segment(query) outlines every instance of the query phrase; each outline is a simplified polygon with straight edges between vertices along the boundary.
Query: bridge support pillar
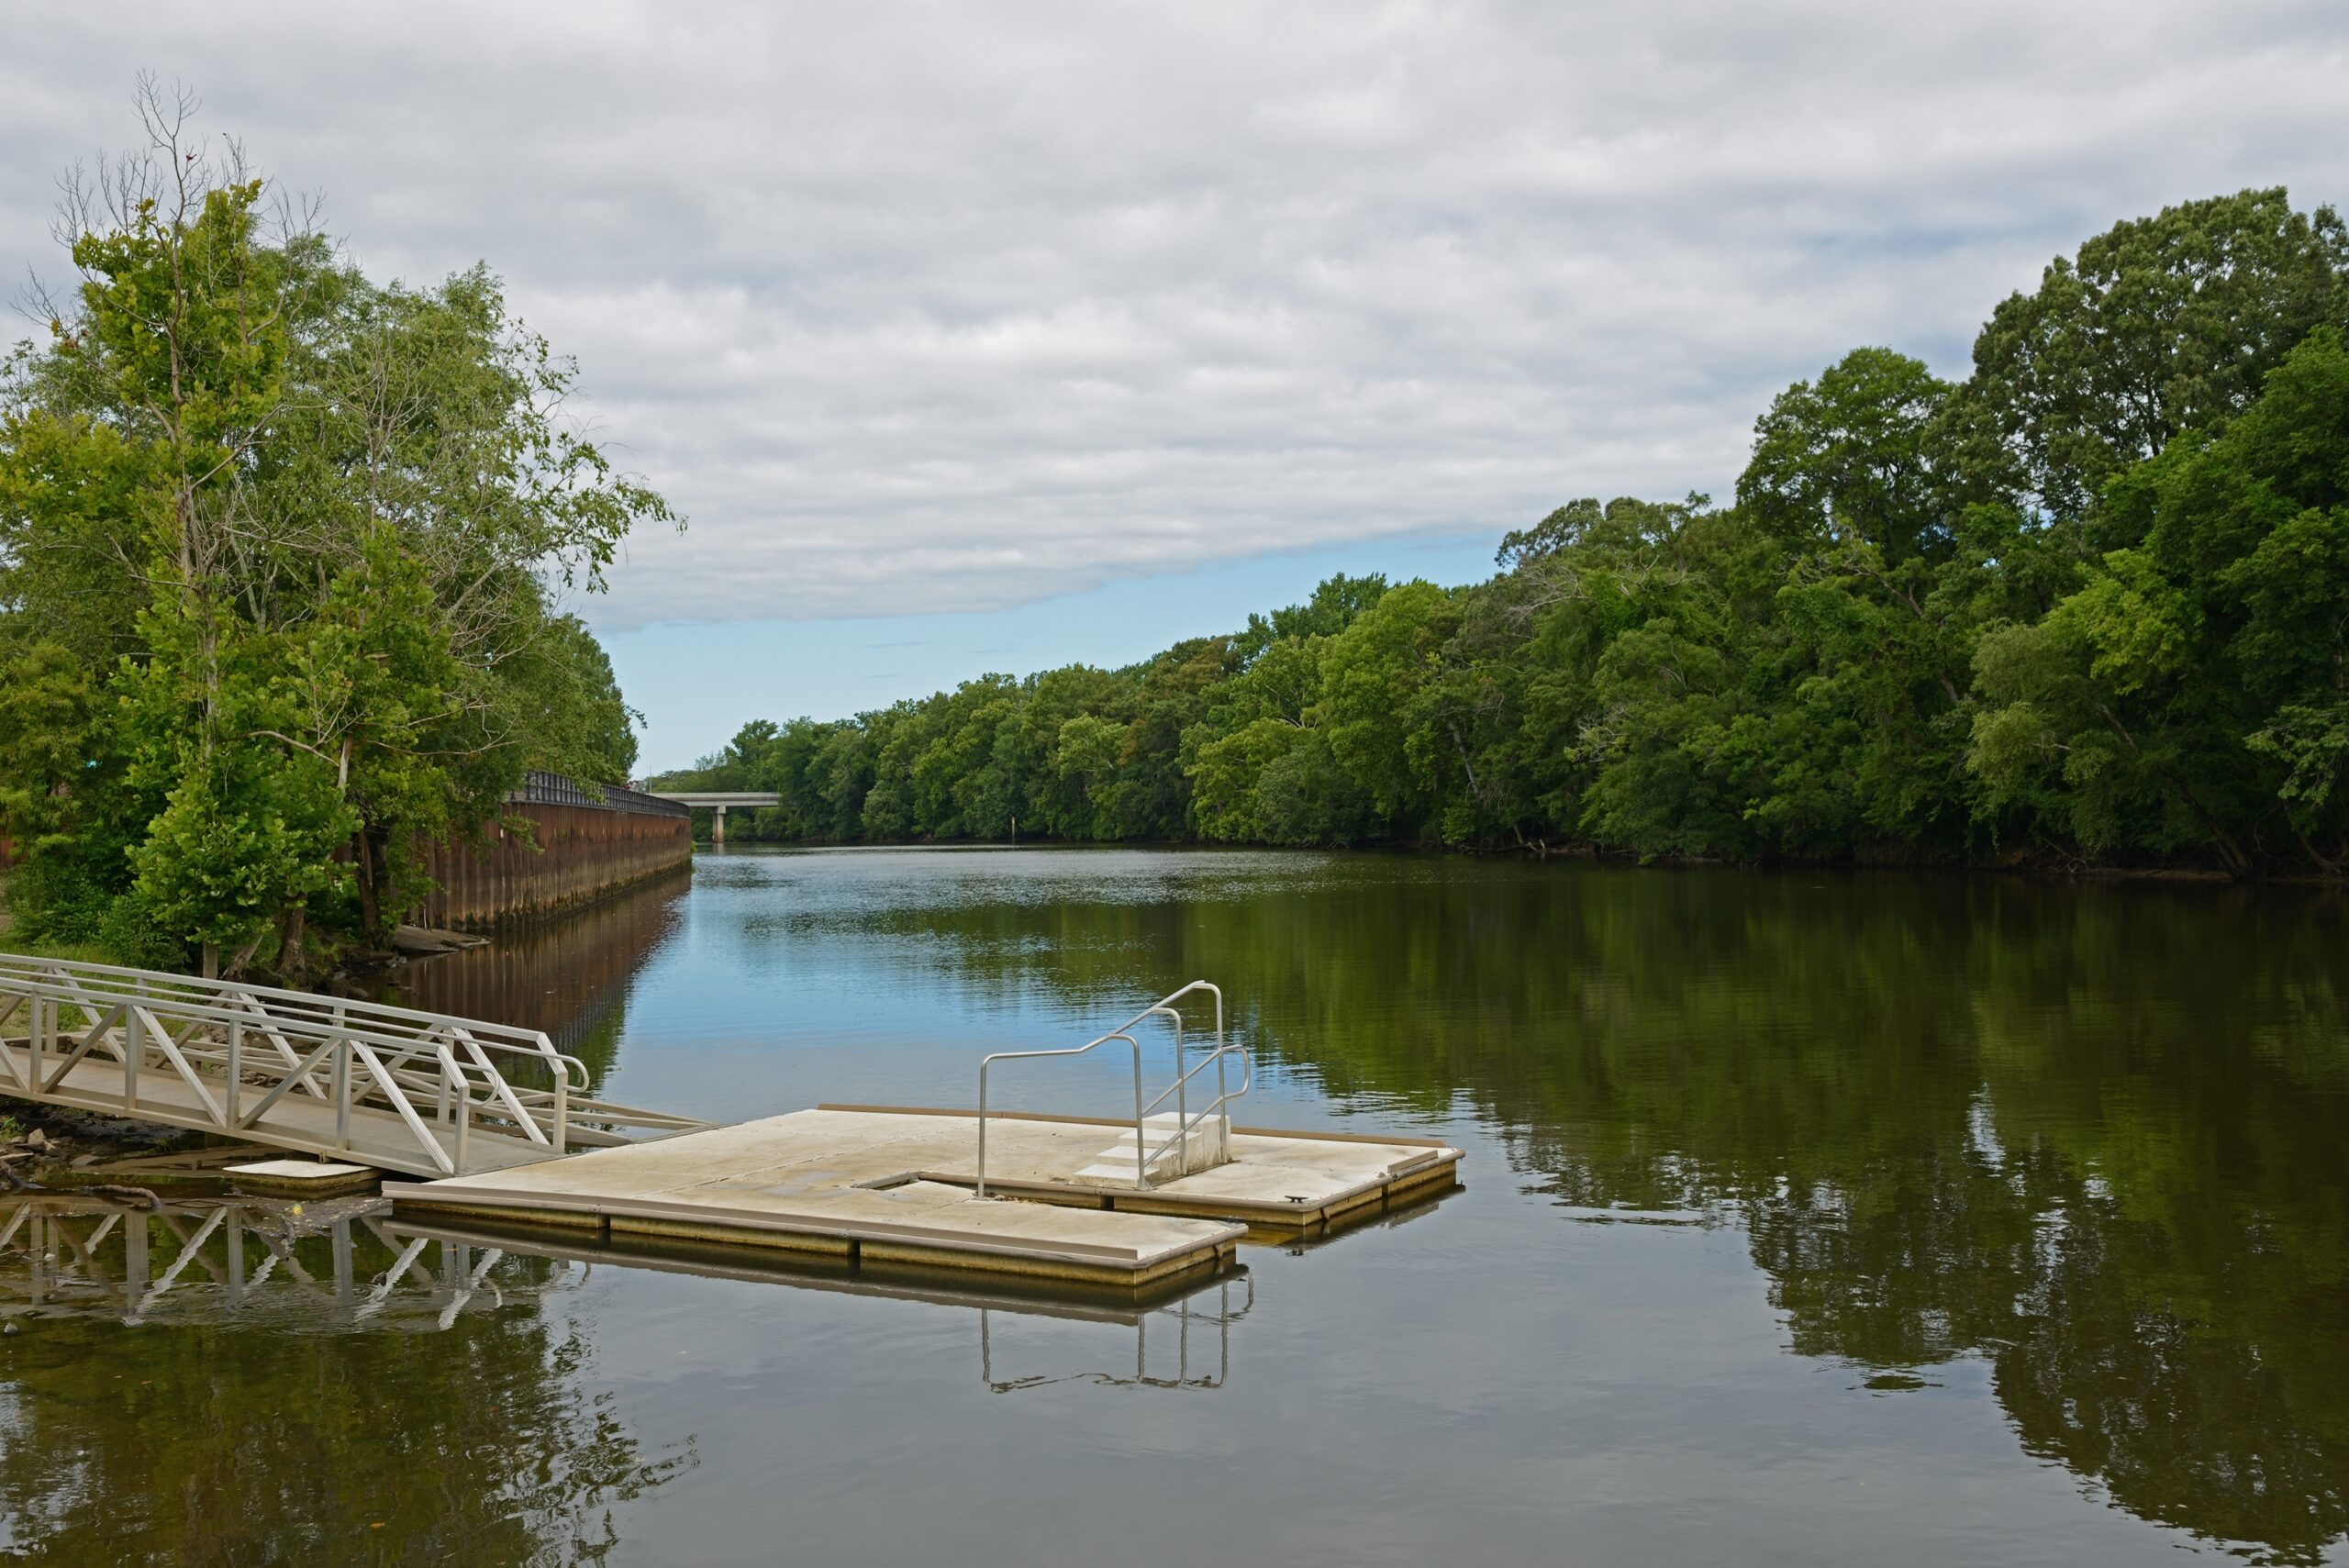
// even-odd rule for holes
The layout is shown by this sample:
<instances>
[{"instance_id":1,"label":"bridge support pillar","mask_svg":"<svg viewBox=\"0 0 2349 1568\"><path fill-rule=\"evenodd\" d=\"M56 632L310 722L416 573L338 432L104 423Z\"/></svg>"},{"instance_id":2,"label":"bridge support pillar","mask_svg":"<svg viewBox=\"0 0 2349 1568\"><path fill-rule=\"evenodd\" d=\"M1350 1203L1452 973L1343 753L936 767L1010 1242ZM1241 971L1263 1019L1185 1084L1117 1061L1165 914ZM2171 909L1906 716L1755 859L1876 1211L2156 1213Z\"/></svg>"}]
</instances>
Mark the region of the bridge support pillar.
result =
<instances>
[{"instance_id":1,"label":"bridge support pillar","mask_svg":"<svg viewBox=\"0 0 2349 1568\"><path fill-rule=\"evenodd\" d=\"M725 828L727 806L723 805L718 805L712 807L713 813L713 846L722 846L725 841Z\"/></svg>"}]
</instances>

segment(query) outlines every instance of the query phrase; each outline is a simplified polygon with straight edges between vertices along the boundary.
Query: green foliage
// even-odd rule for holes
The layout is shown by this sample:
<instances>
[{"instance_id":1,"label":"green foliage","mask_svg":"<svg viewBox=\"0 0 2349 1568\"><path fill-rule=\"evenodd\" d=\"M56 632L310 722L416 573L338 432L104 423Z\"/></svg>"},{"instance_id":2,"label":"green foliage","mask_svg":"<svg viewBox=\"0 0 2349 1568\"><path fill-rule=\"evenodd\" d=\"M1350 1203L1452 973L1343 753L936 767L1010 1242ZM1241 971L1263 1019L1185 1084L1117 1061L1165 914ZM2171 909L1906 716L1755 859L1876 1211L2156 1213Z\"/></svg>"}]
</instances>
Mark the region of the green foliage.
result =
<instances>
[{"instance_id":1,"label":"green foliage","mask_svg":"<svg viewBox=\"0 0 2349 1568\"><path fill-rule=\"evenodd\" d=\"M1340 573L1319 584L1309 602L1273 612L1269 617L1252 613L1246 630L1234 639L1233 655L1243 664L1252 663L1277 641L1302 641L1315 636L1332 637L1346 629L1358 616L1377 603L1386 591L1387 582L1381 573L1356 577Z\"/></svg>"},{"instance_id":2,"label":"green foliage","mask_svg":"<svg viewBox=\"0 0 2349 1568\"><path fill-rule=\"evenodd\" d=\"M2282 192L2246 192L2115 226L1995 311L1962 384L1887 348L1863 348L1784 392L1761 417L1735 503L1575 500L1501 541L1493 579L1460 588L1340 575L1297 604L1124 670L996 676L843 722L753 726L672 784L776 788L785 804L751 825L752 835L819 841L1022 837L1596 848L1643 857L1994 861L2030 855L2209 864L2233 873L2338 871L2349 862L2349 704L2342 673L2349 617L2349 232L2330 210L2295 214Z\"/></svg>"},{"instance_id":3,"label":"green foliage","mask_svg":"<svg viewBox=\"0 0 2349 1568\"><path fill-rule=\"evenodd\" d=\"M2035 625L2000 627L1976 651L1977 683L1987 704L1976 718L1976 768L2005 798L2034 791L2089 849L2129 844L2208 847L2228 869L2244 873L2276 858L2279 837L2324 871L2338 870L2349 814L2332 789L2343 762L2343 662L2349 655L2349 350L2337 328L2319 327L2266 376L2265 395L2216 435L2190 433L2109 485L2103 508L2130 514L2137 547L2110 550L2088 569L2085 582Z\"/></svg>"},{"instance_id":4,"label":"green foliage","mask_svg":"<svg viewBox=\"0 0 2349 1568\"><path fill-rule=\"evenodd\" d=\"M1950 476L1934 425L1952 390L1919 361L1882 348L1857 349L1813 383L1796 383L1757 423L1753 456L1739 486L1739 500L1758 524L1801 544L1817 545L1838 539L1860 540L1894 563L1944 550L1949 542L1946 490Z\"/></svg>"},{"instance_id":5,"label":"green foliage","mask_svg":"<svg viewBox=\"0 0 2349 1568\"><path fill-rule=\"evenodd\" d=\"M1976 341L1967 398L2011 461L2013 478L2059 519L2082 518L2111 478L2189 430L2214 428L2257 397L2264 376L2318 326L2349 324L2349 229L2331 208L2299 214L2280 188L2183 204L2147 219L2121 223L2082 246L2075 259L2051 261L2038 291L2003 301Z\"/></svg>"},{"instance_id":6,"label":"green foliage","mask_svg":"<svg viewBox=\"0 0 2349 1568\"><path fill-rule=\"evenodd\" d=\"M629 716L593 636L551 602L559 585L595 590L629 526L672 514L553 416L577 373L508 318L494 278L478 267L429 290L375 286L313 234L267 230L260 180L220 176L167 118L150 117L154 156L125 165L97 200L68 199L82 283L42 348L19 347L0 401L0 831L24 843L17 916L37 939L98 943L124 957L306 973L314 917L337 939L376 940L423 895L426 849L491 822L527 767L621 780L635 759Z\"/></svg>"}]
</instances>

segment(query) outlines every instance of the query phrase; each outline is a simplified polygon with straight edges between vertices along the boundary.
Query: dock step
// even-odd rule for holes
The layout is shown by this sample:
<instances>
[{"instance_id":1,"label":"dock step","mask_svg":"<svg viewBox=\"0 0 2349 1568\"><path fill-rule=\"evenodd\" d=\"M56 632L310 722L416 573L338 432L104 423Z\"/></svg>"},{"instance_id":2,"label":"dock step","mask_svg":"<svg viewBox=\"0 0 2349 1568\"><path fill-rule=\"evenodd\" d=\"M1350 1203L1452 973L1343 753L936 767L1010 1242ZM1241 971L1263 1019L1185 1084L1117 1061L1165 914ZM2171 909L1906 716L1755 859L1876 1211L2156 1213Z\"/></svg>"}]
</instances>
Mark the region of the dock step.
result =
<instances>
[{"instance_id":1,"label":"dock step","mask_svg":"<svg viewBox=\"0 0 2349 1568\"><path fill-rule=\"evenodd\" d=\"M1209 1169L1223 1162L1229 1144L1229 1118L1203 1114L1191 1117L1186 1129L1178 1113L1165 1113L1145 1118L1144 1129L1152 1152L1147 1166L1147 1179L1161 1180ZM1137 1174L1138 1156L1136 1133L1128 1128L1116 1142L1074 1173L1082 1180L1132 1182Z\"/></svg>"}]
</instances>

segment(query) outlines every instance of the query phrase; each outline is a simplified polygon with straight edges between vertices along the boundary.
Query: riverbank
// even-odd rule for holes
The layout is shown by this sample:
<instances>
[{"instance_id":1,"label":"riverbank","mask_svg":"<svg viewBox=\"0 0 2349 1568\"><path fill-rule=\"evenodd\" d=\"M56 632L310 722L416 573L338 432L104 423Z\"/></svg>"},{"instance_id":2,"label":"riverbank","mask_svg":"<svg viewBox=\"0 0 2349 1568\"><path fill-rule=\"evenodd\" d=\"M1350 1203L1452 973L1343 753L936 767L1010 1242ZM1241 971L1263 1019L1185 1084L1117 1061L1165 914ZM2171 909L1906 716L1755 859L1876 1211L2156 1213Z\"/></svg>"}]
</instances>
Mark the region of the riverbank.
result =
<instances>
[{"instance_id":1,"label":"riverbank","mask_svg":"<svg viewBox=\"0 0 2349 1568\"><path fill-rule=\"evenodd\" d=\"M136 1186L164 1195L197 1195L227 1191L227 1178L215 1168L250 1158L265 1158L274 1151L150 1122L7 1099L0 1101L0 1189L66 1192L109 1186Z\"/></svg>"},{"instance_id":2,"label":"riverbank","mask_svg":"<svg viewBox=\"0 0 2349 1568\"><path fill-rule=\"evenodd\" d=\"M2088 880L2331 886L2349 884L2349 876L2306 872L2234 873L2216 865L2188 862L2121 862L2096 860L2070 851L2047 846L1988 860L1915 853L1896 846L1870 847L1813 857L1780 856L1747 860L1700 854L1648 854L1585 843L1450 844L1438 840L1298 844L1201 840L1099 840L1051 838L852 840L773 839L738 831L724 846L696 839L696 854L758 847L783 850L1017 850L1310 852L1443 856L1491 860L1586 862L1652 868L1770 871L1806 870L1873 870L2009 875L2059 881Z\"/></svg>"}]
</instances>

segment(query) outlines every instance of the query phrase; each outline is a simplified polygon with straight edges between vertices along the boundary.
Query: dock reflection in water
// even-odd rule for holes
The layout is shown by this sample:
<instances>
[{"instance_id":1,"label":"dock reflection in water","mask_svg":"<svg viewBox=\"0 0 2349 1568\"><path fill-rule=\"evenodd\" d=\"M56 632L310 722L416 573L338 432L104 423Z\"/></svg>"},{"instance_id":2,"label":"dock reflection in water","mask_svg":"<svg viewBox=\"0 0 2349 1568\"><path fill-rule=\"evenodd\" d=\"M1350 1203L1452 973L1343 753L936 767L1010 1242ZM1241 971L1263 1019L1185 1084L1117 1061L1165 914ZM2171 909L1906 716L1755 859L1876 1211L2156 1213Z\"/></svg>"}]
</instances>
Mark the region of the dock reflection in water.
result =
<instances>
[{"instance_id":1,"label":"dock reflection in water","mask_svg":"<svg viewBox=\"0 0 2349 1568\"><path fill-rule=\"evenodd\" d=\"M467 1308L498 1309L524 1305L584 1282L588 1264L572 1260L516 1254L498 1247L399 1234L389 1227L387 1206L373 1198L303 1206L202 1200L142 1210L93 1198L62 1195L24 1199L0 1210L0 1318L93 1318L133 1328L227 1323L292 1332L334 1333L370 1329L448 1330Z\"/></svg>"},{"instance_id":2,"label":"dock reflection in water","mask_svg":"<svg viewBox=\"0 0 2349 1568\"><path fill-rule=\"evenodd\" d=\"M0 1322L7 1338L0 1395L0 1555L54 1562L158 1563L425 1562L597 1563L616 1546L615 1512L700 1463L692 1438L650 1445L639 1440L598 1374L592 1328L567 1302L588 1279L587 1262L396 1233L374 1199L305 1205L195 1200L150 1210L61 1194L0 1204Z\"/></svg>"},{"instance_id":3,"label":"dock reflection in water","mask_svg":"<svg viewBox=\"0 0 2349 1568\"><path fill-rule=\"evenodd\" d=\"M448 1332L463 1314L534 1307L554 1294L583 1288L600 1264L963 1308L974 1313L980 1380L998 1394L1072 1381L1142 1388L1220 1389L1230 1373L1230 1329L1253 1307L1253 1285L1245 1270L1141 1299L967 1284L961 1275L930 1276L908 1270L878 1277L814 1259L766 1258L740 1250L629 1251L560 1240L395 1220L381 1198L305 1205L198 1200L149 1210L82 1196L25 1198L0 1207L0 1320L87 1318L135 1329L229 1325L293 1333ZM1048 1330L1079 1327L1091 1334L1028 1333L1018 1344L1028 1363L1043 1355L1048 1365L1008 1377L996 1372L996 1322L1007 1315ZM1105 1365L1101 1329L1119 1337L1115 1371Z\"/></svg>"},{"instance_id":4,"label":"dock reflection in water","mask_svg":"<svg viewBox=\"0 0 2349 1568\"><path fill-rule=\"evenodd\" d=\"M1253 1281L1244 1267L1208 1282L1190 1280L1147 1293L1087 1289L1060 1280L1025 1283L1011 1275L979 1277L959 1271L854 1265L817 1255L664 1241L650 1244L552 1237L548 1232L437 1220L427 1227L399 1219L389 1226L394 1236L482 1250L493 1248L543 1259L764 1284L807 1292L957 1308L974 1314L974 1343L981 1382L996 1394L1073 1382L1140 1388L1221 1389L1230 1374L1230 1330L1254 1306ZM1007 1377L996 1370L998 1324L1008 1317L1019 1324L1017 1351L1026 1371Z\"/></svg>"},{"instance_id":5,"label":"dock reflection in water","mask_svg":"<svg viewBox=\"0 0 2349 1568\"><path fill-rule=\"evenodd\" d=\"M1163 1389L1221 1389L1230 1377L1230 1326L1245 1318L1254 1304L1253 1281L1243 1270L1193 1291L1187 1297L1149 1311L1128 1314L1099 1312L1085 1315L1092 1319L1131 1328L1132 1370L1039 1371L1007 1377L998 1373L991 1309L983 1307L978 1312L982 1381L994 1393L1015 1393L1060 1383L1085 1382L1105 1386ZM1193 1329L1199 1329L1200 1351L1195 1358ZM1151 1334L1153 1324L1160 1329L1154 1352ZM1052 1317L1065 1318L1073 1314L1052 1312Z\"/></svg>"}]
</instances>

